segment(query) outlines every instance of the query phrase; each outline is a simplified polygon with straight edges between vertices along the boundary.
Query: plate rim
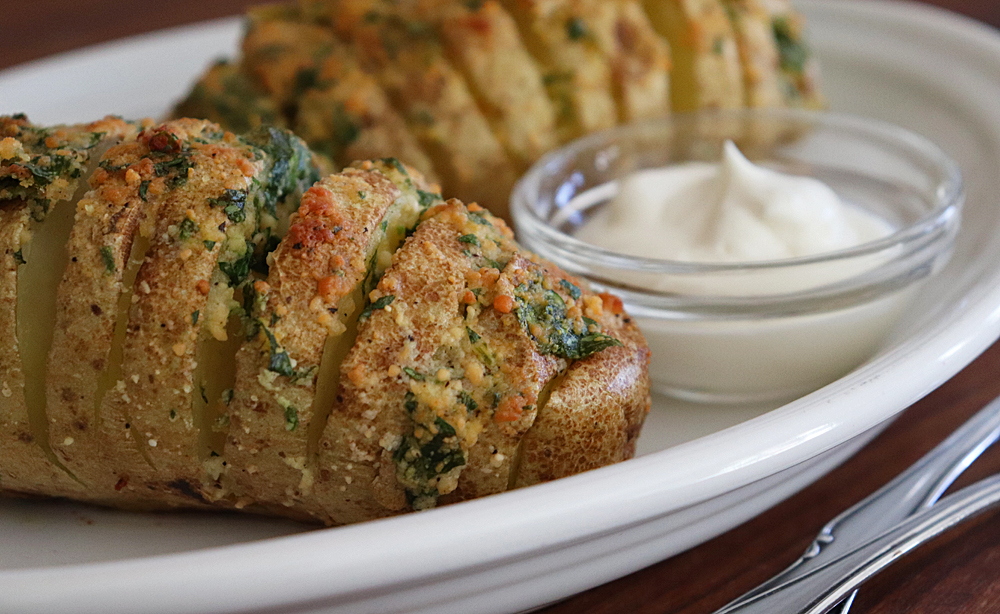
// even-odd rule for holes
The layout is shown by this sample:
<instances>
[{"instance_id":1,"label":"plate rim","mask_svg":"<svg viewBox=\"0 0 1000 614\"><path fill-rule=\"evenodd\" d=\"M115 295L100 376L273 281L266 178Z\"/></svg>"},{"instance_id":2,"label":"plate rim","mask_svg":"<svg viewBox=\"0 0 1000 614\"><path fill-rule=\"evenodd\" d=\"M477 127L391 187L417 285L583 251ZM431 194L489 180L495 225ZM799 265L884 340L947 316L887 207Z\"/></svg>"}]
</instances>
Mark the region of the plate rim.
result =
<instances>
[{"instance_id":1,"label":"plate rim","mask_svg":"<svg viewBox=\"0 0 1000 614\"><path fill-rule=\"evenodd\" d=\"M492 520L490 545L497 558L527 556L591 534L595 525L609 531L678 510L677 500L693 506L748 482L765 478L789 467L789 457L803 463L890 419L959 371L1000 337L1000 282L986 289L981 281L972 288L980 291L968 307L944 314L948 320L910 337L887 352L830 385L757 418L677 446L620 464L553 482L539 488L516 491L419 514L208 549L103 562L0 571L0 591L27 597L26 586L45 587L53 599L61 595L50 583L71 587L68 598L81 599L81 587L89 599L98 599L94 579L111 576L129 584L131 593L144 584L150 596L170 593L172 587L197 575L200 585L247 590L265 598L249 578L260 569L260 558L277 567L312 565L312 570L293 583L294 591L268 589L267 598L257 604L283 605L331 596L329 574L339 573L347 595L403 584L426 576L418 571L382 567L384 580L373 585L362 565L344 565L323 555L329 550L357 549L364 553L371 534L380 534L380 539L407 543L407 535L421 534L441 523L466 526L470 517ZM893 21L897 25L918 30L943 29L1000 58L1000 34L974 20L937 8L901 1L843 0L832 5L816 0L800 2L807 11ZM530 520L557 527L533 545L503 538L522 531L526 522L517 511L542 507L551 497L576 495L585 489L628 494L629 509L610 514L604 505L580 503L568 520L561 511L556 523L534 514ZM734 448L716 456L715 468L691 476L662 475L657 479L635 479L690 455L757 435L774 451L748 466ZM123 45L161 37L172 37L197 28L231 26L235 18L226 18L131 37L30 62L0 72L0 80ZM872 411L864 420L832 417L812 432L814 411L844 401L866 403ZM869 384L876 379L887 379L906 389L907 402L882 400ZM934 356L934 369L925 363L923 377L899 374L901 364L910 365L916 352ZM446 576L469 564L482 565L484 559L463 553L433 575ZM771 433L774 422L781 422L783 431L804 431L810 436L789 447L789 438ZM449 544L481 536L467 527L449 536ZM203 602L211 590L199 592L202 607L225 605L226 601ZM1000 265L984 273L985 280L1000 281ZM799 456L807 443L811 446L807 456ZM418 551L403 549L403 557ZM107 596L120 591L107 587ZM671 489L662 488L669 479Z\"/></svg>"}]
</instances>

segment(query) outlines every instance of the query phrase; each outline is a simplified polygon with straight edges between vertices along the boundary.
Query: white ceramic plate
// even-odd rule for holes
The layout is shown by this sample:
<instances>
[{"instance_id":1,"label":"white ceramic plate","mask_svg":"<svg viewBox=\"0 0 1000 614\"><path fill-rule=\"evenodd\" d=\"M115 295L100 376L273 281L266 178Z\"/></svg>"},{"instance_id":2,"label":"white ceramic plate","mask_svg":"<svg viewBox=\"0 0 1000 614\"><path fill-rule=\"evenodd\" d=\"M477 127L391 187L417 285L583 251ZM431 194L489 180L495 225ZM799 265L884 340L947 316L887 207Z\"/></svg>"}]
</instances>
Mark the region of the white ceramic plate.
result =
<instances>
[{"instance_id":1,"label":"white ceramic plate","mask_svg":"<svg viewBox=\"0 0 1000 614\"><path fill-rule=\"evenodd\" d=\"M145 515L119 513L60 503L0 501L0 612L129 613L511 612L535 607L626 574L702 542L746 520L805 486L854 452L895 415L957 372L1000 336L1000 101L1000 35L985 26L922 6L895 3L803 1L833 108L893 121L932 138L959 161L968 182L966 220L950 267L929 285L891 343L873 359L839 381L774 411L693 407L659 401L642 436L641 456L633 461L540 486L424 513L338 529L306 531L303 526L270 520L206 514ZM209 60L236 50L239 22L230 20L140 37L57 57L0 73L0 113L23 111L39 123L82 121L113 112L125 116L162 115Z\"/></svg>"}]
</instances>

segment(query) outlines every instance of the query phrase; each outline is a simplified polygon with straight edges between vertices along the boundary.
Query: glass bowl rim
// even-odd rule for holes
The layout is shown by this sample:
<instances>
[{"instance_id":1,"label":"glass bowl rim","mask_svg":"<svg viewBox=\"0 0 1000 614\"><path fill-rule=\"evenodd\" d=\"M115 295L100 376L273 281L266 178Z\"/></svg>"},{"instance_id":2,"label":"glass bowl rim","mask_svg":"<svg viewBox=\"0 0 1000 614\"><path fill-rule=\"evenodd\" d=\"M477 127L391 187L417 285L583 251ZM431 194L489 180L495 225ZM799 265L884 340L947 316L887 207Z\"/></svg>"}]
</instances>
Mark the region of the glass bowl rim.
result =
<instances>
[{"instance_id":1,"label":"glass bowl rim","mask_svg":"<svg viewBox=\"0 0 1000 614\"><path fill-rule=\"evenodd\" d=\"M964 196L963 178L957 163L932 141L912 131L882 120L841 113L800 109L739 109L735 110L704 110L639 121L584 136L546 154L535 163L515 185L510 198L511 215L520 236L530 239L539 238L546 243L545 255L563 266L562 260L631 272L689 275L726 274L732 272L788 270L820 263L840 262L881 252L913 241L934 232L959 214ZM935 206L915 222L879 239L848 248L809 256L772 260L730 263L692 262L634 256L613 251L580 240L552 226L536 212L534 205L538 199L541 180L569 160L588 150L598 151L602 148L633 139L651 129L662 129L678 122L695 123L710 119L720 121L747 121L756 117L802 124L823 125L863 135L877 136L920 156L922 160L939 170L942 178L933 189ZM529 241L525 240L527 249L536 249Z\"/></svg>"}]
</instances>

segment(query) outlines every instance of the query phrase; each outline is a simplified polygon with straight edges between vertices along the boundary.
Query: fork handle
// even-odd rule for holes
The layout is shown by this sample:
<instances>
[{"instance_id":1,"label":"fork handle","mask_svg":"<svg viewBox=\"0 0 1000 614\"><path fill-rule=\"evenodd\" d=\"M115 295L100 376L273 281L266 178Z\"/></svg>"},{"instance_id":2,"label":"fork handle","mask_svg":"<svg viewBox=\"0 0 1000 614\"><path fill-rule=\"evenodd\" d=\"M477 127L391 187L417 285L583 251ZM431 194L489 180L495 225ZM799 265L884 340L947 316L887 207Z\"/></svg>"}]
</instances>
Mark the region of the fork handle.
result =
<instances>
[{"instance_id":1,"label":"fork handle","mask_svg":"<svg viewBox=\"0 0 1000 614\"><path fill-rule=\"evenodd\" d=\"M948 529L1000 503L1000 475L993 475L946 497L931 507L920 510L890 530L805 573L721 610L727 614L772 614L776 612L791 614L822 614L829 611L862 583L902 556Z\"/></svg>"},{"instance_id":2,"label":"fork handle","mask_svg":"<svg viewBox=\"0 0 1000 614\"><path fill-rule=\"evenodd\" d=\"M1000 398L994 400L972 417L935 448L890 482L868 497L839 515L824 527L801 558L779 574L729 604L717 613L742 612L741 605L761 595L806 575L855 550L858 546L884 534L916 512L930 507L964 470L987 448L1000 437Z\"/></svg>"}]
</instances>

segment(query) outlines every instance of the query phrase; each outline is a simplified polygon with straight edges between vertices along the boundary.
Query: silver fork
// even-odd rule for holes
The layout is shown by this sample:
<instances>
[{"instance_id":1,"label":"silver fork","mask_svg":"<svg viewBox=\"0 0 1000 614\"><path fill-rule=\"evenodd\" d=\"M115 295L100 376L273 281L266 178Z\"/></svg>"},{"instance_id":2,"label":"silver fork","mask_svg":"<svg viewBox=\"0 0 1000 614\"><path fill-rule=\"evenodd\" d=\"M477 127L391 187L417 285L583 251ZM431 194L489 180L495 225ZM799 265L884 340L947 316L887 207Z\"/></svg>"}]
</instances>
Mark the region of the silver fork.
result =
<instances>
[{"instance_id":1,"label":"silver fork","mask_svg":"<svg viewBox=\"0 0 1000 614\"><path fill-rule=\"evenodd\" d=\"M991 476L939 500L954 480L1000 436L1000 402L1000 398L992 401L930 452L882 488L836 517L823 528L801 558L786 569L721 609L715 614L821 614L843 602L842 614L846 614L853 600L857 586L903 555L952 526L1000 502L1000 474Z\"/></svg>"}]
</instances>

